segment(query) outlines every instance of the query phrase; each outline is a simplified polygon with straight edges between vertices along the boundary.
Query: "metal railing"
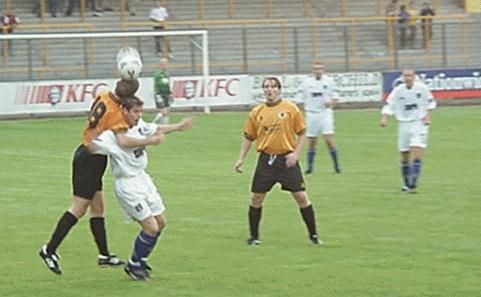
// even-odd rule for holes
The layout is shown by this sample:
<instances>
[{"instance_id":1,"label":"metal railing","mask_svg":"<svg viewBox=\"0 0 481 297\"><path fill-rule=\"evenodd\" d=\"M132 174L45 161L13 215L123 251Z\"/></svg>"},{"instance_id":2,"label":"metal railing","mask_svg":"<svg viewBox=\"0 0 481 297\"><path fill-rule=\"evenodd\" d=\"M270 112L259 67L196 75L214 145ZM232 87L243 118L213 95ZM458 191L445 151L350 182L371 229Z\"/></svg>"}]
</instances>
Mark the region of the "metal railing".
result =
<instances>
[{"instance_id":1,"label":"metal railing","mask_svg":"<svg viewBox=\"0 0 481 297\"><path fill-rule=\"evenodd\" d=\"M378 17L313 19L306 25L293 24L284 19L238 20L171 21L165 22L166 29L179 29L208 28L211 57L210 65L212 74L245 73L296 73L309 71L313 60L323 60L331 71L364 71L397 69L409 64L420 68L467 67L479 64L481 55L474 38L469 38L470 34L476 34L479 23L467 21L463 15L432 17L432 32L418 23L416 28L418 33L411 47L401 49L399 29L395 18ZM20 79L39 79L52 77L58 71L77 71L81 77L111 77L114 73L114 55L104 47L93 44L93 40L82 41L87 45L80 55L84 55L74 67L67 59L65 64L51 63L55 47L47 40L37 47L35 54L41 57L41 62L31 67L17 65L9 58L6 42L3 43L3 58L0 67L0 78L6 79L6 74L19 73L28 73L27 77ZM202 65L195 39L177 39L170 36L174 57L169 66L173 75L184 75L199 74ZM152 38L144 38L112 40L110 44L131 44L139 48L144 58L144 74L148 75L158 67L159 60L154 49ZM54 24L20 25L16 28L19 33L24 29L37 29L48 32L59 27L95 31L95 25L86 24ZM124 30L152 30L154 22L124 22ZM26 61L32 59L32 52L26 47L23 58L14 61ZM163 46L164 55L168 54Z\"/></svg>"}]
</instances>

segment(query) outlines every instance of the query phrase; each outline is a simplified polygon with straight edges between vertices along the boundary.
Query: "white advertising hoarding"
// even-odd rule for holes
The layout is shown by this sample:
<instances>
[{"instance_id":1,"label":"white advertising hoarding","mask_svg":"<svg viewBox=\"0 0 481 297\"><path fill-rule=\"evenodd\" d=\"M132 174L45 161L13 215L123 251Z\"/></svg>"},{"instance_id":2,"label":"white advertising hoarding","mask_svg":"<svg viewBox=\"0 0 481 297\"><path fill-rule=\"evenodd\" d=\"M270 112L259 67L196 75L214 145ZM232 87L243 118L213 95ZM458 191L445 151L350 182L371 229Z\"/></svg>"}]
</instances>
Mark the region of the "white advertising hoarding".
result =
<instances>
[{"instance_id":1,"label":"white advertising hoarding","mask_svg":"<svg viewBox=\"0 0 481 297\"><path fill-rule=\"evenodd\" d=\"M73 112L77 113L88 111L93 100L99 92L106 90L114 90L116 79L93 79L86 80L50 81L6 83L0 83L0 115L31 114L44 114L60 112L64 113ZM210 76L207 93L210 106L223 106L255 104L264 100L261 84L266 75L256 75L252 76L244 75ZM359 102L380 101L382 97L382 74L378 73L356 72L358 73L339 73L329 74L337 83L340 96L340 102ZM203 84L201 76L192 76L190 77L172 77L171 82L173 100L172 107L205 107ZM291 100L299 100L300 86L307 75L284 75L279 77L283 84L282 97ZM137 95L144 100L146 108L155 108L154 99L153 78L140 78L140 89Z\"/></svg>"},{"instance_id":2,"label":"white advertising hoarding","mask_svg":"<svg viewBox=\"0 0 481 297\"><path fill-rule=\"evenodd\" d=\"M354 72L352 73L332 73L326 74L335 80L340 97L338 102L365 102L380 101L382 98L382 91L383 77L381 72ZM308 75L288 75L278 76L274 75L282 81L282 97L288 100L299 101L301 100L301 92L300 87L304 79L308 78ZM261 84L266 75L257 75L251 76L252 94L253 101L262 102L264 98L263 92Z\"/></svg>"}]
</instances>

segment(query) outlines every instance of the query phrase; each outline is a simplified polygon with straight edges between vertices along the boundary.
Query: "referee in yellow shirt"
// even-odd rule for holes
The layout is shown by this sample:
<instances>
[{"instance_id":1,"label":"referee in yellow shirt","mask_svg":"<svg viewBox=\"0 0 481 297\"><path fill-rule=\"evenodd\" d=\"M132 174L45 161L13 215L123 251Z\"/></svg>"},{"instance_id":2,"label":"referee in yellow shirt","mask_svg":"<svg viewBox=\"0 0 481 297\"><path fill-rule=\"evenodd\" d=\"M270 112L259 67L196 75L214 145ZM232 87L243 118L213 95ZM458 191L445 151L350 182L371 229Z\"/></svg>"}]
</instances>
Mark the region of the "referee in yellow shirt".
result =
<instances>
[{"instance_id":1,"label":"referee in yellow shirt","mask_svg":"<svg viewBox=\"0 0 481 297\"><path fill-rule=\"evenodd\" d=\"M302 173L298 162L302 147L306 139L304 119L300 111L296 105L290 102L281 100L281 83L276 77L266 77L262 85L267 102L256 107L251 111L244 128L244 137L241 147L239 159L235 165L235 171L242 173L242 166L252 143L256 141L257 151L260 153L252 184L251 204L249 210L250 237L247 241L247 245L259 245L259 225L261 218L262 204L267 194L276 183L280 183L283 190L289 191L299 206L302 217L308 229L310 241L314 244L323 244L317 235L314 211L305 189Z\"/></svg>"}]
</instances>

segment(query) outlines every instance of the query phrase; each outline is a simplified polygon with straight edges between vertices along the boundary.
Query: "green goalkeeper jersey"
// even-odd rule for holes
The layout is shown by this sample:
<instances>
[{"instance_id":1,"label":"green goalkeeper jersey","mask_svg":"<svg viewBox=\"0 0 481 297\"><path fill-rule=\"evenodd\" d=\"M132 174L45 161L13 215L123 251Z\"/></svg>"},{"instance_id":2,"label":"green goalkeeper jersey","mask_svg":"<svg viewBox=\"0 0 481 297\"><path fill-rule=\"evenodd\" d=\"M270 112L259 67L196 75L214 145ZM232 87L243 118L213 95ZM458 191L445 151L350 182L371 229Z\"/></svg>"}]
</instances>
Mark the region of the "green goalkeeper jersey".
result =
<instances>
[{"instance_id":1,"label":"green goalkeeper jersey","mask_svg":"<svg viewBox=\"0 0 481 297\"><path fill-rule=\"evenodd\" d=\"M171 93L170 88L170 76L167 71L163 70L157 70L154 74L154 85L156 94L169 94Z\"/></svg>"}]
</instances>

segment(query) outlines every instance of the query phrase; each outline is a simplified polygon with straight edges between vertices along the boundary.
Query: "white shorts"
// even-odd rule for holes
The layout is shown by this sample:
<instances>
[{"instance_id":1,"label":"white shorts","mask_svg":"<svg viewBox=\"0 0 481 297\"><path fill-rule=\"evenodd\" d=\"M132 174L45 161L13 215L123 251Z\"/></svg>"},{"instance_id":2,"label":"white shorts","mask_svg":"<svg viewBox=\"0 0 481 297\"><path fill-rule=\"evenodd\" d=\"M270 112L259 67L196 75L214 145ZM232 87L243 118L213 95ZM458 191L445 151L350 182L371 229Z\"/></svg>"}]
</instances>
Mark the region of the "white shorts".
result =
<instances>
[{"instance_id":1,"label":"white shorts","mask_svg":"<svg viewBox=\"0 0 481 297\"><path fill-rule=\"evenodd\" d=\"M307 137L317 137L322 134L325 135L334 134L334 124L333 109L327 109L322 112L312 112L306 111L306 118L307 134L306 132Z\"/></svg>"},{"instance_id":2,"label":"white shorts","mask_svg":"<svg viewBox=\"0 0 481 297\"><path fill-rule=\"evenodd\" d=\"M427 146L429 127L420 121L415 121L413 122L400 122L398 132L398 146L400 152L405 152L409 151L411 147L415 147L426 148Z\"/></svg>"},{"instance_id":3,"label":"white shorts","mask_svg":"<svg viewBox=\"0 0 481 297\"><path fill-rule=\"evenodd\" d=\"M119 178L114 181L114 189L118 202L128 216L138 221L144 220L151 216L156 216L161 214L165 211L165 207L155 185L150 177L146 172L138 176L126 178Z\"/></svg>"}]
</instances>

